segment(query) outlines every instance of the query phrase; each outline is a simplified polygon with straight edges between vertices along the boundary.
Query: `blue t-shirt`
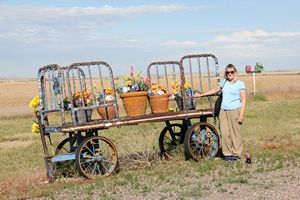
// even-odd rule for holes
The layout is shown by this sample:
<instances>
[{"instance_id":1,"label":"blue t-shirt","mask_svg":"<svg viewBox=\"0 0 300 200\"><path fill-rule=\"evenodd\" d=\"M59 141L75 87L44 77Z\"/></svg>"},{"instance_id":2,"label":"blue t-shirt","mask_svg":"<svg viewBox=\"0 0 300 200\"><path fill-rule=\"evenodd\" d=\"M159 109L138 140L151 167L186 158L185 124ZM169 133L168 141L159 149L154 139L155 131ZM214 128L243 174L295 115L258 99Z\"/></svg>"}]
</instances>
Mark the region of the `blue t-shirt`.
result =
<instances>
[{"instance_id":1,"label":"blue t-shirt","mask_svg":"<svg viewBox=\"0 0 300 200\"><path fill-rule=\"evenodd\" d=\"M243 81L239 80L238 79L235 83L231 83L225 79L220 83L220 87L221 85L223 95L221 107L224 110L232 110L237 109L241 107L240 90L245 89L246 89L246 87Z\"/></svg>"}]
</instances>

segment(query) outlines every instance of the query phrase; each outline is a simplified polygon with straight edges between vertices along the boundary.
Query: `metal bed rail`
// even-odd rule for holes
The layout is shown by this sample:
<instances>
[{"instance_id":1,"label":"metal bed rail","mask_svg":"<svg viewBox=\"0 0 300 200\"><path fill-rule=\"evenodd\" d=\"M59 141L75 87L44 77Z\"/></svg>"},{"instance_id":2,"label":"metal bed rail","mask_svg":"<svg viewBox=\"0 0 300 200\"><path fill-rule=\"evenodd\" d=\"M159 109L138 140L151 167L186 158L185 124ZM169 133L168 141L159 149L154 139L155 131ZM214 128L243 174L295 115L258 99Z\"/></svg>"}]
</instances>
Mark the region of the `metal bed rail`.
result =
<instances>
[{"instance_id":1,"label":"metal bed rail","mask_svg":"<svg viewBox=\"0 0 300 200\"><path fill-rule=\"evenodd\" d=\"M193 89L202 93L209 90L214 87L220 84L219 68L218 59L212 54L191 54L182 57L179 62L180 64L182 85L185 85L188 81ZM213 113L214 107L214 100L210 95L208 98L209 106ZM187 98L185 93L183 93L183 105L185 110ZM190 98L195 98L191 96Z\"/></svg>"},{"instance_id":2,"label":"metal bed rail","mask_svg":"<svg viewBox=\"0 0 300 200\"><path fill-rule=\"evenodd\" d=\"M56 112L60 112L62 121L64 121L64 116L63 107L61 106L64 98L66 94L64 89L63 91L62 87L63 88L62 74L63 69L58 65L57 64L53 64L45 66L44 66L38 69L38 90L40 102L39 107L39 113L42 126L43 125L47 125L49 124L48 117L48 113Z\"/></svg>"},{"instance_id":3,"label":"metal bed rail","mask_svg":"<svg viewBox=\"0 0 300 200\"><path fill-rule=\"evenodd\" d=\"M68 96L70 100L70 105L72 118L72 122L74 126L79 125L75 118L77 110L88 110L95 109L101 107L105 107L113 105L115 110L116 116L115 118L119 118L116 90L114 82L114 78L111 66L107 63L102 61L98 61L94 62L88 62L74 63L69 66L66 72L67 80ZM82 93L87 92L91 95L92 103L88 104L84 102L84 98L81 98L81 107L77 107L74 103L74 96L77 92ZM112 93L113 97L112 103L108 102L104 98L98 99L105 94L105 90L109 87L112 89Z\"/></svg>"}]
</instances>

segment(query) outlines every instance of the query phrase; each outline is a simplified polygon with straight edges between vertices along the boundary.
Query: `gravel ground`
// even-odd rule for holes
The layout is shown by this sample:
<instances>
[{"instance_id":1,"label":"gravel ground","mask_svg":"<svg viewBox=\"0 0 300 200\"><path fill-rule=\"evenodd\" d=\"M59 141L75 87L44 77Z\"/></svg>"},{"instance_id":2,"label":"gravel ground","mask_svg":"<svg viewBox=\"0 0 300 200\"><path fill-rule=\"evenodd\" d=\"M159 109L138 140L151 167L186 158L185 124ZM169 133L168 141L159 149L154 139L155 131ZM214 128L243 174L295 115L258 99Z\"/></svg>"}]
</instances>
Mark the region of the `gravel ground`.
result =
<instances>
[{"instance_id":1,"label":"gravel ground","mask_svg":"<svg viewBox=\"0 0 300 200\"><path fill-rule=\"evenodd\" d=\"M96 199L106 199L143 200L162 199L166 200L183 199L210 199L214 200L241 199L245 200L252 199L295 199L299 199L300 193L300 168L297 166L266 172L249 174L247 179L243 179L240 183L221 180L215 180L210 176L204 176L203 178L195 180L192 176L187 178L191 181L184 180L185 182L189 182L192 184L187 184L184 188L180 188L180 191L176 191L176 187L173 189L167 191L163 191L163 188L168 188L168 183L159 187L155 188L148 192L142 193L138 193L132 189L129 185L115 187L112 191L107 191L103 198L103 193L96 189L86 192L84 187L76 191L67 189L60 192L54 195L54 199ZM196 191L192 188L198 188L192 183L199 182L202 186ZM191 193L187 195L182 195L185 192Z\"/></svg>"},{"instance_id":2,"label":"gravel ground","mask_svg":"<svg viewBox=\"0 0 300 200\"><path fill-rule=\"evenodd\" d=\"M300 167L290 167L284 169L268 172L260 173L256 173L251 177L247 179L247 183L241 184L224 184L223 187L226 191L215 190L207 196L203 197L203 199L218 199L222 198L222 200L229 199L299 199L300 195Z\"/></svg>"}]
</instances>

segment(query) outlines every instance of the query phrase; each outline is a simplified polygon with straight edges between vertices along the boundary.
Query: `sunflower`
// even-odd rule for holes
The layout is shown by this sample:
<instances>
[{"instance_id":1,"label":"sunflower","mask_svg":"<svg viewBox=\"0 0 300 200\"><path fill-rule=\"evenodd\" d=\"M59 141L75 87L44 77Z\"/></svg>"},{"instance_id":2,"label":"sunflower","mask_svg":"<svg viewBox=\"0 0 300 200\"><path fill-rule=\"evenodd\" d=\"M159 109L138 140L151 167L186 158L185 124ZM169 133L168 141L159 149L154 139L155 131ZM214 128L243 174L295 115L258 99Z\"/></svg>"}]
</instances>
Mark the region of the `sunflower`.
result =
<instances>
[{"instance_id":1,"label":"sunflower","mask_svg":"<svg viewBox=\"0 0 300 200\"><path fill-rule=\"evenodd\" d=\"M36 109L39 104L40 100L38 95L36 96L30 101L29 106L30 108L35 109Z\"/></svg>"},{"instance_id":2,"label":"sunflower","mask_svg":"<svg viewBox=\"0 0 300 200\"><path fill-rule=\"evenodd\" d=\"M191 87L190 83L186 82L184 85L185 90L186 89L191 88Z\"/></svg>"},{"instance_id":3,"label":"sunflower","mask_svg":"<svg viewBox=\"0 0 300 200\"><path fill-rule=\"evenodd\" d=\"M39 126L37 122L33 122L32 127L31 125L31 130L33 134L35 134L40 133Z\"/></svg>"},{"instance_id":4,"label":"sunflower","mask_svg":"<svg viewBox=\"0 0 300 200\"><path fill-rule=\"evenodd\" d=\"M112 95L113 89L112 91L112 87L111 89L110 87L105 90L105 91L107 95Z\"/></svg>"}]
</instances>

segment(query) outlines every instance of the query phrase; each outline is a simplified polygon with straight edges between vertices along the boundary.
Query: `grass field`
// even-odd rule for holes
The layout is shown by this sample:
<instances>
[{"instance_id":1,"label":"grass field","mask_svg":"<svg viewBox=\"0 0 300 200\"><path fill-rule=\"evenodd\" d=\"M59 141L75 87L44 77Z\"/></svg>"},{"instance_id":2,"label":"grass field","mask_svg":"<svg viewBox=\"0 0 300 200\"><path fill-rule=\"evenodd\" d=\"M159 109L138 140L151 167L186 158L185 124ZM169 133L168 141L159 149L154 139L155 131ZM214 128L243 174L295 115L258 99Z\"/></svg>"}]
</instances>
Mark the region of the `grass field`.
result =
<instances>
[{"instance_id":1,"label":"grass field","mask_svg":"<svg viewBox=\"0 0 300 200\"><path fill-rule=\"evenodd\" d=\"M181 147L173 160L167 161L155 156L153 163L143 159L138 163L124 163L119 173L105 179L87 180L83 178L61 178L52 184L47 183L43 159L43 154L39 135L32 135L30 129L34 117L27 104L37 92L36 83L32 81L10 82L0 82L0 128L0 198L20 199L25 198L66 199L197 199L202 198L217 199L221 198L226 199L298 199L300 188L300 151L300 74L280 75L257 76L257 90L259 94L254 97L251 95L252 89L252 76L241 76L240 78L245 81L248 88L248 95L247 108L243 130L244 144L250 146L253 164L248 165L243 162L227 163L218 159L200 162L186 161ZM110 129L103 131L103 135L111 139L115 144L121 157L130 153L141 152L158 153L158 136L164 125L164 123L142 124L142 125ZM61 140L63 135L55 135L54 142Z\"/></svg>"}]
</instances>

